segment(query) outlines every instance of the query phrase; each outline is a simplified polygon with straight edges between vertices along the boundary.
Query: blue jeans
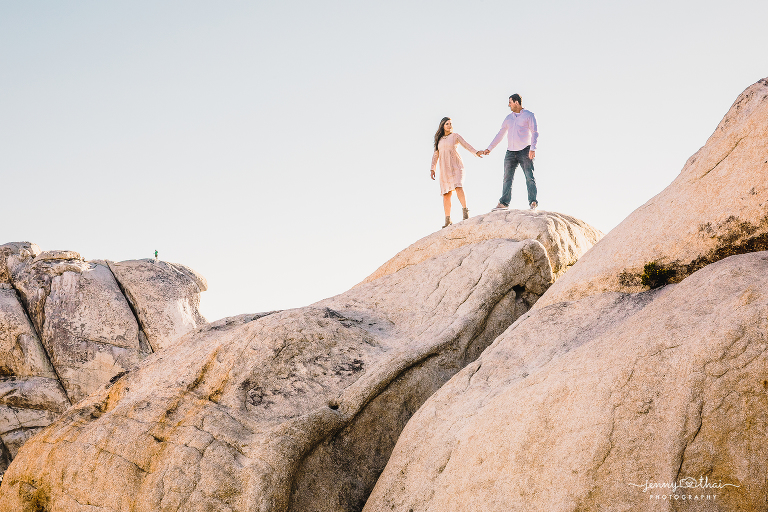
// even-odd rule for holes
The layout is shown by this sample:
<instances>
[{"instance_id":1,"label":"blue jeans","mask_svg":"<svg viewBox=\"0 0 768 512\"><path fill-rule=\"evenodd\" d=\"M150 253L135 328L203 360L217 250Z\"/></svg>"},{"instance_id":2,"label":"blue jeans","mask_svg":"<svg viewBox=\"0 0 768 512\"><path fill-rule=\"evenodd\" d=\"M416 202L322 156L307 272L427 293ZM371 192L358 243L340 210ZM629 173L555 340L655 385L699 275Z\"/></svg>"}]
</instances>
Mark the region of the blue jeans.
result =
<instances>
[{"instance_id":1,"label":"blue jeans","mask_svg":"<svg viewBox=\"0 0 768 512\"><path fill-rule=\"evenodd\" d=\"M504 163L503 191L499 203L508 207L511 199L511 192L514 175L517 165L520 164L525 176L527 188L529 204L537 200L537 191L535 179L533 175L534 168L533 162L529 157L530 145L520 151L507 151L505 156Z\"/></svg>"}]
</instances>

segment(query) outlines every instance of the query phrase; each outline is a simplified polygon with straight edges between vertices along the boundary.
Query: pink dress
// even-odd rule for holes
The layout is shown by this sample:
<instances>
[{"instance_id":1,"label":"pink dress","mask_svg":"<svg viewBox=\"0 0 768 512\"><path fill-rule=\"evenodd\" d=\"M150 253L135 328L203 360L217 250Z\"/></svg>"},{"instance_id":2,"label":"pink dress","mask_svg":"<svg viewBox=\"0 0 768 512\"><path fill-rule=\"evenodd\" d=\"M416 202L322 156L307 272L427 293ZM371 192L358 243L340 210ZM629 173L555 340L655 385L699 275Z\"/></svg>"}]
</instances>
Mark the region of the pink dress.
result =
<instances>
[{"instance_id":1,"label":"pink dress","mask_svg":"<svg viewBox=\"0 0 768 512\"><path fill-rule=\"evenodd\" d=\"M436 164L439 158L440 164L440 171L439 178L441 194L445 194L453 190L458 187L463 187L464 177L465 174L463 161L456 150L459 144L472 153L476 155L477 151L462 138L459 134L454 132L440 139L438 143L438 151L435 151L432 158L431 170L435 170Z\"/></svg>"}]
</instances>

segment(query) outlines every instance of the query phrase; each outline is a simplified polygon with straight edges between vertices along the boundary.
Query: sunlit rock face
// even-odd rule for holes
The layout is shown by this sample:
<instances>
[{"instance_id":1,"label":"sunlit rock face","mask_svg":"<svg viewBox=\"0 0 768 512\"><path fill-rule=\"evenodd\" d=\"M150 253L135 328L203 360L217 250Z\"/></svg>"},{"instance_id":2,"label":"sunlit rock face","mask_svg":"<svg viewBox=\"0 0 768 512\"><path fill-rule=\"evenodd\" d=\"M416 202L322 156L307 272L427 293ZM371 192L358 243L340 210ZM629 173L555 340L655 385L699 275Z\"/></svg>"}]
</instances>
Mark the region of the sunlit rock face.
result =
<instances>
[{"instance_id":1,"label":"sunlit rock face","mask_svg":"<svg viewBox=\"0 0 768 512\"><path fill-rule=\"evenodd\" d=\"M707 510L764 510L768 486L765 475L768 470L768 290L768 251L730 257L701 269L678 284L636 294L609 292L535 309L509 328L475 361L458 373L420 408L403 431L385 469L366 504L364 512L404 511L441 512L476 510L490 511ZM648 486L674 483L693 486L676 490ZM722 486L702 488L703 481Z\"/></svg>"},{"instance_id":2,"label":"sunlit rock face","mask_svg":"<svg viewBox=\"0 0 768 512\"><path fill-rule=\"evenodd\" d=\"M0 472L4 471L23 443L36 432L49 424L70 406L97 390L116 376L133 368L152 352L144 329L153 333L156 347L161 347L204 322L197 309L202 280L183 266L158 262L133 261L114 263L102 260L86 261L75 251L43 251L35 244L21 242L0 245L0 441ZM124 287L116 278L109 266L124 268L143 267L142 284L136 285L128 271ZM141 321L135 314L130 301L140 304L143 314ZM133 292L129 301L123 293L125 286ZM168 283L169 268L175 280ZM186 315L175 314L182 309Z\"/></svg>"},{"instance_id":3,"label":"sunlit rock face","mask_svg":"<svg viewBox=\"0 0 768 512\"><path fill-rule=\"evenodd\" d=\"M601 232L583 221L570 216L554 212L522 210L504 210L476 216L454 224L429 235L421 239L400 252L380 267L362 282L368 282L462 246L492 239L524 240L529 239L537 240L545 247L555 278L561 276L571 266L603 236Z\"/></svg>"},{"instance_id":4,"label":"sunlit rock face","mask_svg":"<svg viewBox=\"0 0 768 512\"><path fill-rule=\"evenodd\" d=\"M516 241L496 239L459 247L305 308L225 319L196 330L151 356L138 367L69 409L60 419L24 444L0 486L0 501L21 509L37 502L53 511L96 509L142 511L170 510L327 511L360 510L385 464L402 428L422 403L526 311L554 280L545 246L535 240Z\"/></svg>"},{"instance_id":5,"label":"sunlit rock face","mask_svg":"<svg viewBox=\"0 0 768 512\"><path fill-rule=\"evenodd\" d=\"M572 300L607 291L636 292L658 286L668 282L675 283L708 264L734 254L768 250L768 116L768 77L749 87L740 95L702 148L690 158L674 182L634 212L608 234L559 280L536 305L541 307L565 300Z\"/></svg>"}]
</instances>

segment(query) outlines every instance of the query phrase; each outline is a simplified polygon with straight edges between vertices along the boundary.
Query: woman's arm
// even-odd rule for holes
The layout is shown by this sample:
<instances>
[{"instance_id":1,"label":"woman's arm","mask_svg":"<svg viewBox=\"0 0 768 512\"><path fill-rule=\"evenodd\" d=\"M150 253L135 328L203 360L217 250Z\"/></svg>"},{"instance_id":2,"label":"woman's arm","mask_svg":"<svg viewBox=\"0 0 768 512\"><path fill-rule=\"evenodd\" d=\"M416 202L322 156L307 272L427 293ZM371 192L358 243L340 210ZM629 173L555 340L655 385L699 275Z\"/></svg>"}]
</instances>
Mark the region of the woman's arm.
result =
<instances>
[{"instance_id":1,"label":"woman's arm","mask_svg":"<svg viewBox=\"0 0 768 512\"><path fill-rule=\"evenodd\" d=\"M478 151L475 149L467 142L457 133L456 136L458 142L466 149L472 153L478 155L476 156L480 156Z\"/></svg>"},{"instance_id":2,"label":"woman's arm","mask_svg":"<svg viewBox=\"0 0 768 512\"><path fill-rule=\"evenodd\" d=\"M440 153L436 150L433 154L431 165L430 175L433 180L435 179L435 167L438 160L439 154Z\"/></svg>"}]
</instances>

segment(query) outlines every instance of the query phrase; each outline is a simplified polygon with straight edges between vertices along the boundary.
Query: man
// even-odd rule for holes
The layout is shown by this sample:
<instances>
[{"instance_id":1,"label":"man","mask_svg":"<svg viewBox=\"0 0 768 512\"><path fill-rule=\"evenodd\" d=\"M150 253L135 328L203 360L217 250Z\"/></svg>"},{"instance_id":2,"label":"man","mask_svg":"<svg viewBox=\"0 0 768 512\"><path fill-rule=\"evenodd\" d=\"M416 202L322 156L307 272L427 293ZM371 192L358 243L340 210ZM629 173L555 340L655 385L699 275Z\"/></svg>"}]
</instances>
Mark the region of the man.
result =
<instances>
[{"instance_id":1,"label":"man","mask_svg":"<svg viewBox=\"0 0 768 512\"><path fill-rule=\"evenodd\" d=\"M533 163L538 137L537 124L534 114L522 108L522 97L518 94L514 94L509 97L509 106L512 112L505 119L500 130L487 149L481 152L486 155L490 153L507 133L508 147L504 161L504 173L502 195L495 210L507 209L511 199L511 191L514 174L519 163L525 175L530 209L534 210L538 207L536 182L533 174L534 168Z\"/></svg>"}]
</instances>

